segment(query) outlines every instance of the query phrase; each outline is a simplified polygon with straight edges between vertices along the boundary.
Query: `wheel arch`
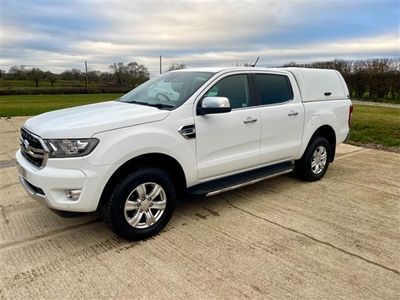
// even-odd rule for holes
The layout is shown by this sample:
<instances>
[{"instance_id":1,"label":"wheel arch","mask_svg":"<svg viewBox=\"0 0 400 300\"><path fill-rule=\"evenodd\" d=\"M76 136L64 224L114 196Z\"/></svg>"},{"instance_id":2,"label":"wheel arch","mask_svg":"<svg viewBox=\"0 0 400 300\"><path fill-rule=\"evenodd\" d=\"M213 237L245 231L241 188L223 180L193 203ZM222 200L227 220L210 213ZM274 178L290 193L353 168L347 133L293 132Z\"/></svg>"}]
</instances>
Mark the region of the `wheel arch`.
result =
<instances>
[{"instance_id":1,"label":"wheel arch","mask_svg":"<svg viewBox=\"0 0 400 300\"><path fill-rule=\"evenodd\" d=\"M121 176L128 174L135 169L142 167L156 167L161 169L165 171L170 174L175 185L178 197L183 195L187 187L186 178L184 170L179 162L174 158L166 154L160 153L149 153L147 154L143 154L133 158L127 161L123 164L111 175L106 184L102 192L99 203L98 208L109 198L111 194L113 189Z\"/></svg>"},{"instance_id":2,"label":"wheel arch","mask_svg":"<svg viewBox=\"0 0 400 300\"><path fill-rule=\"evenodd\" d=\"M330 158L330 162L333 162L335 157L336 147L336 134L334 128L329 125L325 124L325 125L320 126L314 133L311 137L307 146L310 144L314 137L318 136L326 138L329 143L331 149Z\"/></svg>"}]
</instances>

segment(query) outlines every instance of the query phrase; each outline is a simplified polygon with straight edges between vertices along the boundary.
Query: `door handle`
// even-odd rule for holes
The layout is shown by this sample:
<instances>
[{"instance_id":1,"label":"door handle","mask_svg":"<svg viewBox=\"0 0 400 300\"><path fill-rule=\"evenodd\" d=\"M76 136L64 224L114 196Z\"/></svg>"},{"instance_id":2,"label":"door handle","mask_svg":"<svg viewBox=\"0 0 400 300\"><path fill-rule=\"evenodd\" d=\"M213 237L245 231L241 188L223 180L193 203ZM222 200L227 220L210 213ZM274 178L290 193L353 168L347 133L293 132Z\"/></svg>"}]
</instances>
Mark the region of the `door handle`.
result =
<instances>
[{"instance_id":1,"label":"door handle","mask_svg":"<svg viewBox=\"0 0 400 300\"><path fill-rule=\"evenodd\" d=\"M258 119L254 117L248 117L244 120L243 121L244 124L248 124L257 122Z\"/></svg>"},{"instance_id":2,"label":"door handle","mask_svg":"<svg viewBox=\"0 0 400 300\"><path fill-rule=\"evenodd\" d=\"M299 113L300 112L290 111L288 114L288 116L297 116Z\"/></svg>"}]
</instances>

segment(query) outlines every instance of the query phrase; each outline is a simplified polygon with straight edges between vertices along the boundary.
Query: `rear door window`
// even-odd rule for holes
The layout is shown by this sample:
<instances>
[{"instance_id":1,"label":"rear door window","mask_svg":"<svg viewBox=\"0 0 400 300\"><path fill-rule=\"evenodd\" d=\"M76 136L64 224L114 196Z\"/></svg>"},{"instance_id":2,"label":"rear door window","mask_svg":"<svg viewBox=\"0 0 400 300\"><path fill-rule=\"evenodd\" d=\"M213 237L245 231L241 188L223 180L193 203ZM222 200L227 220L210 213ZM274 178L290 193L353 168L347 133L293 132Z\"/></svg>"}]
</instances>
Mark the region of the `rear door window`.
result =
<instances>
[{"instance_id":1,"label":"rear door window","mask_svg":"<svg viewBox=\"0 0 400 300\"><path fill-rule=\"evenodd\" d=\"M255 74L256 82L258 90L260 94L261 100L261 105L265 105L286 102L293 99L293 94L291 86L288 77L284 75L270 74Z\"/></svg>"}]
</instances>

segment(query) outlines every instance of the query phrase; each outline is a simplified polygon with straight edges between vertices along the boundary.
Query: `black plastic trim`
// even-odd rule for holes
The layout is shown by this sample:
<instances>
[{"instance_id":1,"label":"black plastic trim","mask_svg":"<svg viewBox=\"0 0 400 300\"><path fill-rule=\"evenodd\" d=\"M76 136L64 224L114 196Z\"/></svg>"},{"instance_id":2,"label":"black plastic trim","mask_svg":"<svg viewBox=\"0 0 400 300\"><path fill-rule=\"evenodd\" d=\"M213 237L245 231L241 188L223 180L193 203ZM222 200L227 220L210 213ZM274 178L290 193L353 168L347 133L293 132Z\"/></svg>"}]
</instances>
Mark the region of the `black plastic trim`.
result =
<instances>
[{"instance_id":1,"label":"black plastic trim","mask_svg":"<svg viewBox=\"0 0 400 300\"><path fill-rule=\"evenodd\" d=\"M235 186L243 184L250 183L255 180L281 173L287 171L289 172L294 169L292 161L288 162L285 162L245 172L203 183L193 186L188 189L188 194L195 196L204 196L210 193L220 190L228 189Z\"/></svg>"}]
</instances>

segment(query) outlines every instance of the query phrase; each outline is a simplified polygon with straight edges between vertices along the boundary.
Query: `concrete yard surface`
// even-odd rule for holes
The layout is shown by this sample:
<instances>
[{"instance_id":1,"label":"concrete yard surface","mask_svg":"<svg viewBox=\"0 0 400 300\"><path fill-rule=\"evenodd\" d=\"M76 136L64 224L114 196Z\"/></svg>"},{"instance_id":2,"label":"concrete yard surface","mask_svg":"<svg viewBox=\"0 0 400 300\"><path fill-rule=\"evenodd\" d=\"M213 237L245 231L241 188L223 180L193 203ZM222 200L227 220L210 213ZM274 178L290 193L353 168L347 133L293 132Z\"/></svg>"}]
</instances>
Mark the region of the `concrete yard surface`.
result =
<instances>
[{"instance_id":1,"label":"concrete yard surface","mask_svg":"<svg viewBox=\"0 0 400 300\"><path fill-rule=\"evenodd\" d=\"M400 295L400 154L342 145L338 148L337 158L321 181L312 183L302 182L290 176L279 177L209 198L185 201L179 205L169 225L156 237L140 242L128 242L114 235L106 225L95 215L69 219L62 218L29 198L19 184L13 156L18 146L19 128L25 118L2 119L0 126L0 298L87 298L196 299L248 298L263 299L399 299Z\"/></svg>"}]
</instances>

